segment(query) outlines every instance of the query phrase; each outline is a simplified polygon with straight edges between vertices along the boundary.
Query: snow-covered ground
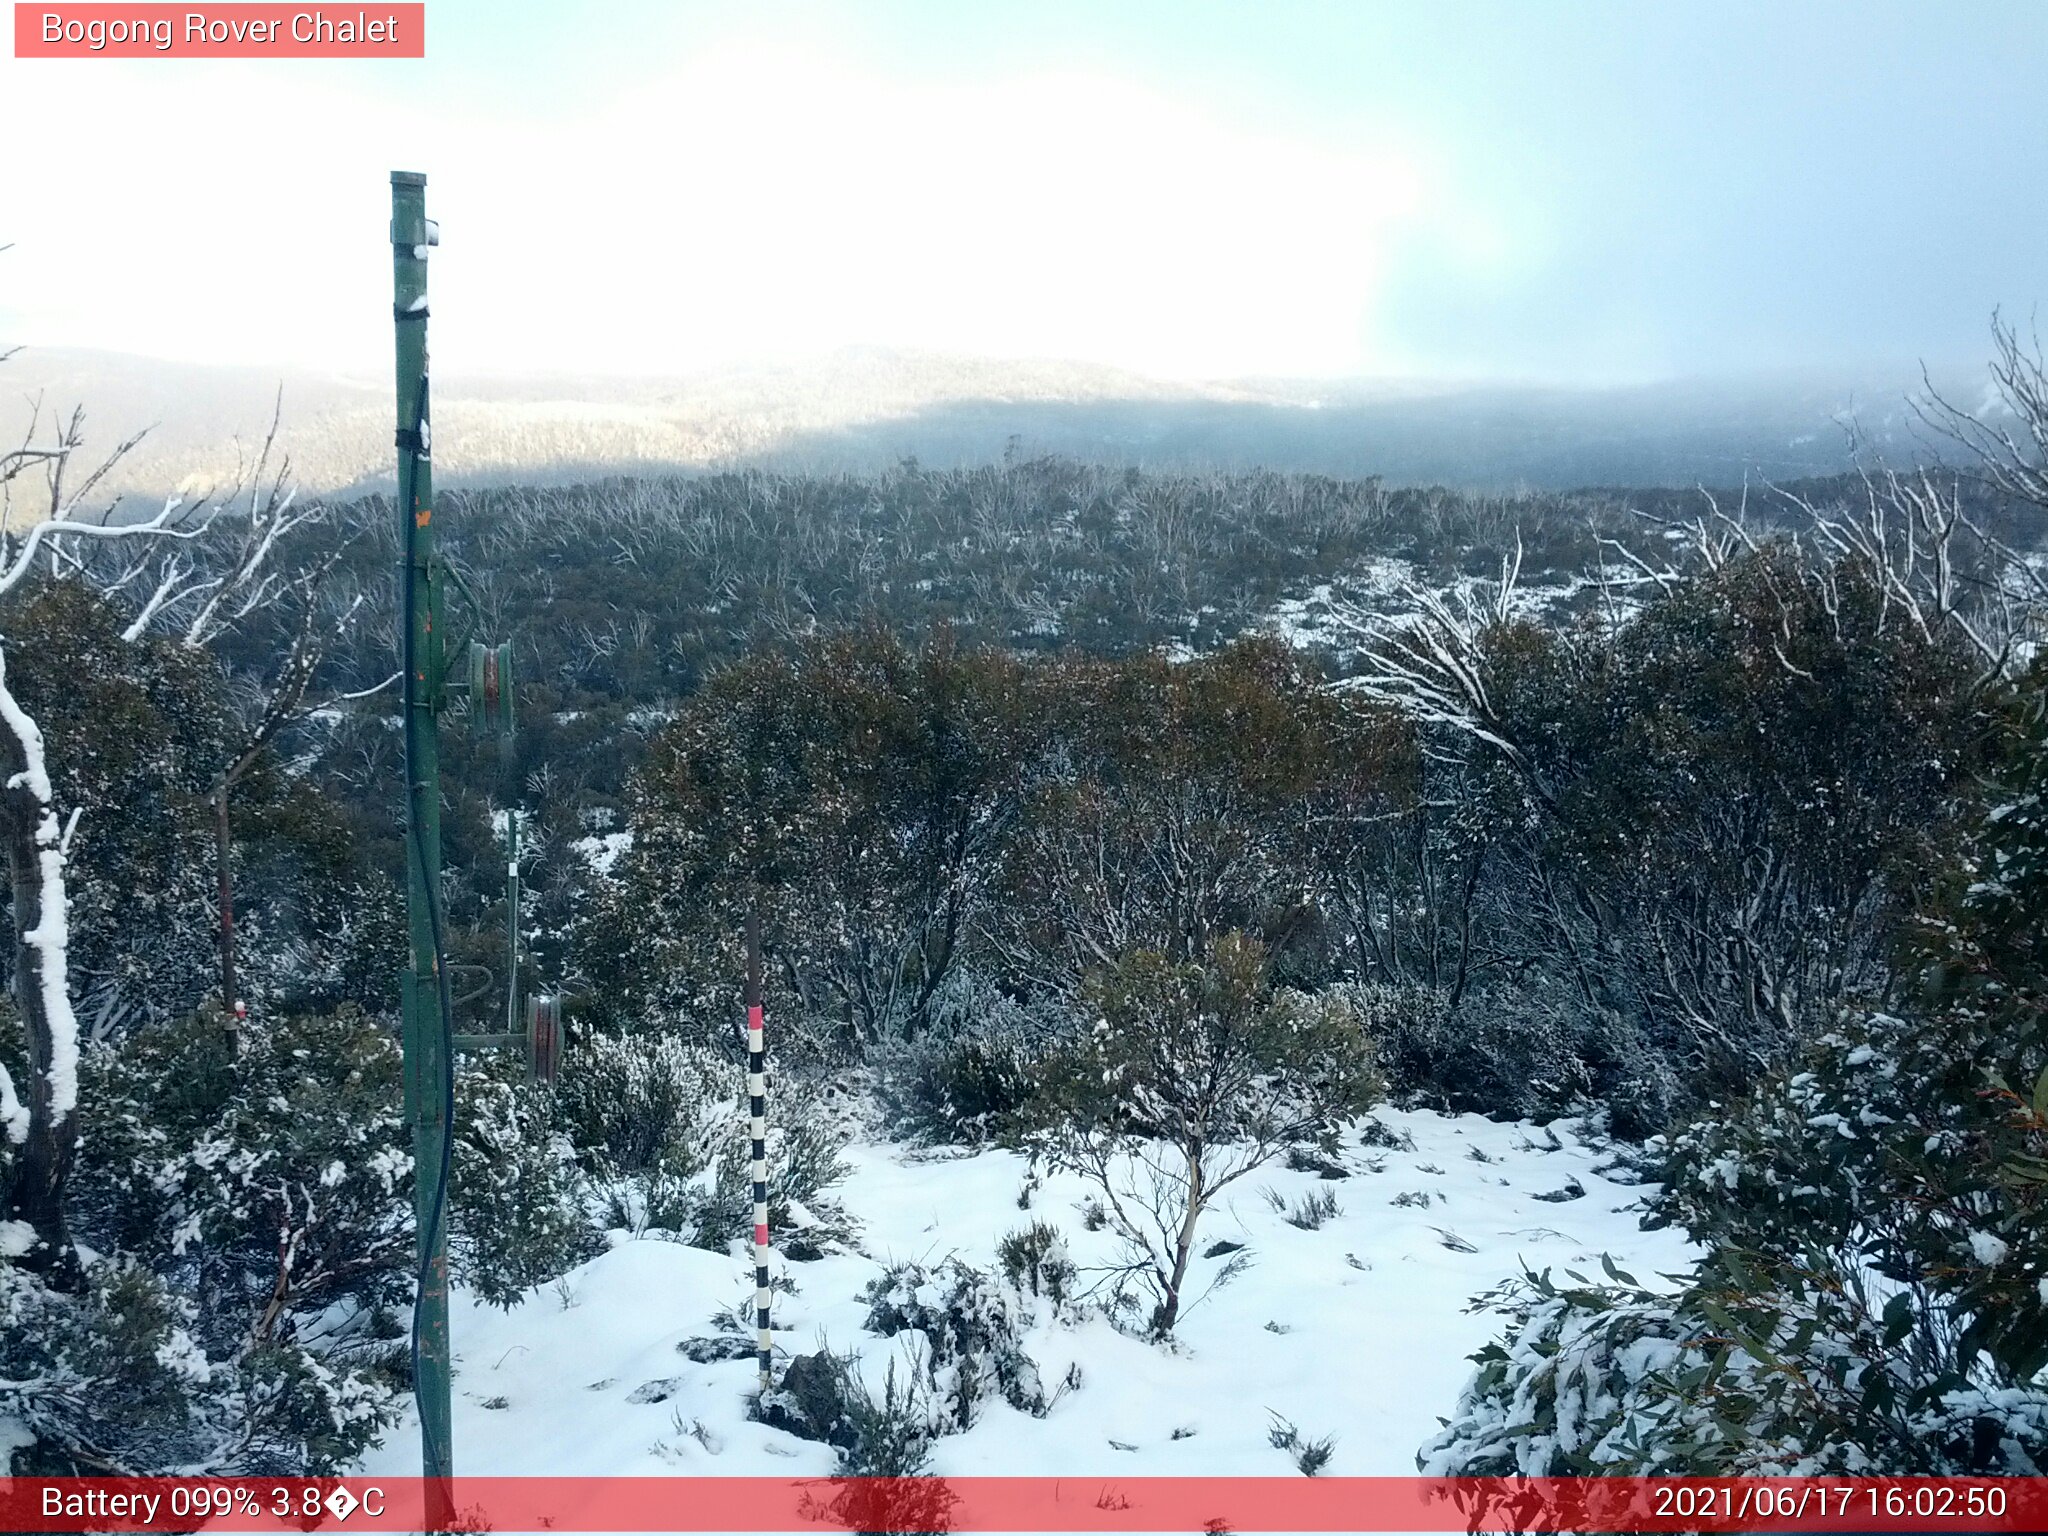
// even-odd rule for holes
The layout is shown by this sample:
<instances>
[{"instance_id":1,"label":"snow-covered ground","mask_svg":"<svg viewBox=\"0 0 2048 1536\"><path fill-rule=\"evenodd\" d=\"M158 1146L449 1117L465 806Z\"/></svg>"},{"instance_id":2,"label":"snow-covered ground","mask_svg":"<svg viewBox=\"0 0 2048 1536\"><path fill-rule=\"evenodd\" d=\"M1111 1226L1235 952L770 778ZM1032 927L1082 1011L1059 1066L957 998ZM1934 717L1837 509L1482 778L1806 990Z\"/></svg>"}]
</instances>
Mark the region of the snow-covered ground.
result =
<instances>
[{"instance_id":1,"label":"snow-covered ground","mask_svg":"<svg viewBox=\"0 0 2048 1536\"><path fill-rule=\"evenodd\" d=\"M1042 1419L989 1399L971 1429L936 1442L931 1469L942 1474L1288 1475L1292 1460L1268 1440L1274 1414L1297 1425L1304 1438L1335 1437L1329 1474L1413 1474L1415 1449L1452 1409L1474 1350L1498 1330L1496 1316L1467 1312L1468 1299L1528 1265L1598 1275L1602 1252L1646 1283L1691 1261L1682 1233L1638 1226L1645 1186L1627 1183L1608 1152L1560 1123L1556 1133L1472 1117L1381 1110L1379 1123L1413 1139L1413 1150L1366 1146L1355 1129L1345 1137L1341 1181L1273 1165L1234 1185L1203 1225L1197 1251L1222 1241L1245 1244L1251 1267L1185 1313L1172 1346L1144 1343L1095 1318L1073 1326L1042 1317L1025 1338L1053 1404ZM751 1300L751 1261L665 1241L630 1240L503 1312L458 1291L452 1311L457 1462L468 1475L828 1474L832 1450L747 1419L756 1370L751 1360L696 1364L678 1346L722 1331L713 1315ZM890 1262L961 1260L993 1271L998 1240L1035 1219L1059 1225L1082 1268L1113 1253L1111 1234L1086 1231L1076 1208L1088 1189L1078 1177L1049 1176L1020 1209L1027 1164L1011 1152L939 1156L865 1143L849 1150L851 1176L833 1192L859 1224L862 1254L775 1265L798 1289L779 1299L776 1321L784 1351L859 1350L863 1375L879 1388L886 1362L917 1341L866 1334L862 1288ZM364 1464L373 1476L417 1472L417 1424L408 1418ZM1269 1188L1290 1206L1309 1193L1334 1192L1342 1211L1314 1231L1292 1226L1264 1197ZM1225 1259L1196 1259L1197 1274L1213 1274ZM1076 1364L1079 1386L1056 1392Z\"/></svg>"},{"instance_id":2,"label":"snow-covered ground","mask_svg":"<svg viewBox=\"0 0 2048 1536\"><path fill-rule=\"evenodd\" d=\"M574 840L572 846L585 860L591 869L599 875L609 874L621 856L632 847L633 833L629 830L591 834Z\"/></svg>"}]
</instances>

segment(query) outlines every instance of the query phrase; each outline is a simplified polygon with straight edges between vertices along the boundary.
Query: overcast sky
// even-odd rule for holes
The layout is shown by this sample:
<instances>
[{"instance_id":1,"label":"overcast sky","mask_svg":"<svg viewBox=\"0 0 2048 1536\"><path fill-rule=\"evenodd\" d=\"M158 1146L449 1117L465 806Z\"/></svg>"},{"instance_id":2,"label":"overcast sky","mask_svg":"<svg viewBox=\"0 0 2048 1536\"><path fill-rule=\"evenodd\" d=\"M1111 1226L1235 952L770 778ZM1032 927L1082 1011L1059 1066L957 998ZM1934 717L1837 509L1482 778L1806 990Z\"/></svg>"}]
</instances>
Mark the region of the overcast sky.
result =
<instances>
[{"instance_id":1,"label":"overcast sky","mask_svg":"<svg viewBox=\"0 0 2048 1536\"><path fill-rule=\"evenodd\" d=\"M428 0L428 59L403 63L0 60L0 340L342 370L377 368L388 353L387 171L424 169L445 240L432 272L436 362L472 369L676 372L861 344L1080 359L1168 376L1412 375L1611 382L1696 373L1979 359L1992 306L2027 313L2048 287L2048 4L1409 3L1159 0L862 0L857 4Z\"/></svg>"}]
</instances>

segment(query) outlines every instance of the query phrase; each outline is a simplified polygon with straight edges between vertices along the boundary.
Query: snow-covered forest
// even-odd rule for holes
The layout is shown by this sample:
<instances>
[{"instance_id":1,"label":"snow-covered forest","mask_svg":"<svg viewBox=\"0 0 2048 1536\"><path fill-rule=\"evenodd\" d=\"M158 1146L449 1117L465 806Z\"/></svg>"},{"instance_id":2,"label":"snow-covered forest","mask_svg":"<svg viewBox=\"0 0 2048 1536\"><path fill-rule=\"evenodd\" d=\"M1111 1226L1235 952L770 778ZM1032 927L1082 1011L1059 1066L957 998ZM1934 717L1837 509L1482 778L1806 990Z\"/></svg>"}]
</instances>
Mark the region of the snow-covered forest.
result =
<instances>
[{"instance_id":1,"label":"snow-covered forest","mask_svg":"<svg viewBox=\"0 0 2048 1536\"><path fill-rule=\"evenodd\" d=\"M445 494L435 517L487 635L513 639L518 732L445 732L446 936L461 1029L501 1027L507 924L522 932L530 988L562 996L567 1040L552 1085L506 1051L461 1058L453 1182L455 1452L475 1472L2048 1472L2048 1033L2042 1022L2048 881L2048 379L2023 336L1997 329L1989 407L1923 402L1929 460L1794 484L1491 497L1277 473L1170 475L1044 459L835 479L752 472ZM233 489L110 515L96 471L120 447L65 416L0 457L0 830L11 876L0 1086L0 1444L19 1473L416 1470L408 1375L414 1232L396 1017L405 932L391 505L296 497L282 429ZM765 960L776 1390L756 1391L742 931L757 912ZM506 911L504 831L517 825L522 898Z\"/></svg>"}]
</instances>

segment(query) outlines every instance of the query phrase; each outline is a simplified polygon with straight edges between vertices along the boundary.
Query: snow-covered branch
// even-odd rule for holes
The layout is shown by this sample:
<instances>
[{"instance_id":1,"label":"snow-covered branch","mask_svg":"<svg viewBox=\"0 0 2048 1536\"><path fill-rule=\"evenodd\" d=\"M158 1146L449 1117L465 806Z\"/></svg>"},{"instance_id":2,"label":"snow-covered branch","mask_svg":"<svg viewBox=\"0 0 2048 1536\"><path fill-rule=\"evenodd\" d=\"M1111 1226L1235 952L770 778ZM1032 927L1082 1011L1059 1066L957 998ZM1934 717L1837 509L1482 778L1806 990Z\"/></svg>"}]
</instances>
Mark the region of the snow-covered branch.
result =
<instances>
[{"instance_id":1,"label":"snow-covered branch","mask_svg":"<svg viewBox=\"0 0 2048 1536\"><path fill-rule=\"evenodd\" d=\"M0 646L0 719L13 736L21 767L6 780L5 790L24 789L38 810L33 838L36 851L36 919L21 935L21 942L37 953L36 986L47 1036L45 1051L48 1113L53 1125L62 1126L77 1104L78 1030L69 995L67 958L68 936L68 902L65 879L67 833L60 829L40 726L26 713L6 683L5 648Z\"/></svg>"},{"instance_id":2,"label":"snow-covered branch","mask_svg":"<svg viewBox=\"0 0 2048 1536\"><path fill-rule=\"evenodd\" d=\"M2023 338L2016 326L1995 313L1992 322L1994 357L1990 366L1991 400L1974 412L1947 399L1925 379L1926 399L1915 403L1922 422L1967 451L1982 479L2003 494L2042 511L2048 511L2048 368L2037 331Z\"/></svg>"},{"instance_id":3,"label":"snow-covered branch","mask_svg":"<svg viewBox=\"0 0 2048 1536\"><path fill-rule=\"evenodd\" d=\"M1886 612L1895 612L1930 644L1944 634L1959 635L1981 661L1985 680L2004 674L2028 641L2037 639L2048 608L2048 576L1989 533L1965 506L1961 477L1922 468L1911 472L1866 467L1859 472L1863 495L1858 505L1824 505L1788 489L1772 486L1773 494L1802 514L1815 547L1828 564L1851 563L1877 583Z\"/></svg>"},{"instance_id":4,"label":"snow-covered branch","mask_svg":"<svg viewBox=\"0 0 2048 1536\"><path fill-rule=\"evenodd\" d=\"M1364 670L1341 685L1355 694L1391 706L1424 726L1442 727L1502 752L1544 800L1550 798L1525 751L1515 740L1489 689L1487 649L1492 635L1513 622L1523 549L1518 537L1514 553L1503 557L1500 577L1491 588L1457 588L1455 596L1410 582L1399 591L1410 611L1400 614L1340 612L1336 620L1364 640L1358 654Z\"/></svg>"}]
</instances>

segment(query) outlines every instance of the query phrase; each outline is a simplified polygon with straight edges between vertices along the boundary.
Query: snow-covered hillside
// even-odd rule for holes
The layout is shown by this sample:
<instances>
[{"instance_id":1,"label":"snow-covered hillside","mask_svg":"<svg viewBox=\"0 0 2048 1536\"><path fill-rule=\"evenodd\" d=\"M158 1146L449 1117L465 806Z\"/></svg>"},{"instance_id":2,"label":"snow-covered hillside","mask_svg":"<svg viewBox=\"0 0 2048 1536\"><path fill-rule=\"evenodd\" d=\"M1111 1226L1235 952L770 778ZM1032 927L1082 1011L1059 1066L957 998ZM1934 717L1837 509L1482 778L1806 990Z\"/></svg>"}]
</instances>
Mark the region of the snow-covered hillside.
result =
<instances>
[{"instance_id":1,"label":"snow-covered hillside","mask_svg":"<svg viewBox=\"0 0 2048 1536\"><path fill-rule=\"evenodd\" d=\"M1335 1437L1331 1474L1413 1474L1415 1450L1452 1408L1474 1351L1498 1325L1467 1302L1526 1265L1597 1272L1603 1252L1644 1280L1690 1263L1683 1234L1638 1226L1643 1194L1600 1142L1566 1123L1547 1130L1468 1117L1382 1110L1376 1120L1392 1138L1352 1128L1343 1140L1344 1179L1274 1167L1249 1179L1202 1226L1201 1249L1239 1243L1250 1267L1185 1313L1172 1345L1149 1344L1094 1317L1066 1324L1041 1311L1024 1338L1052 1404L1041 1419L989 1399L970 1429L936 1441L931 1470L951 1474L1287 1474L1292 1460L1269 1437L1278 1420L1297 1425L1303 1438ZM457 1463L470 1475L826 1474L835 1468L832 1449L749 1420L756 1371L751 1359L694 1362L682 1347L724 1331L714 1315L749 1303L751 1262L672 1242L622 1237L611 1251L501 1312L458 1292L453 1312ZM1002 1236L1037 1219L1059 1226L1081 1268L1112 1256L1111 1234L1084 1230L1081 1181L1050 1175L1019 1209L1028 1167L1012 1152L930 1157L897 1146L858 1144L847 1155L853 1172L835 1192L859 1225L862 1253L775 1265L797 1288L778 1302L778 1341L787 1354L854 1350L877 1392L893 1357L901 1379L918 1336L868 1334L862 1290L890 1264L959 1258L986 1271ZM385 1476L417 1470L417 1425L408 1418L368 1457L364 1471ZM1309 1196L1333 1193L1341 1210L1314 1229L1292 1225L1267 1191L1292 1212ZM1212 1275L1229 1260L1221 1254L1197 1262Z\"/></svg>"}]
</instances>

